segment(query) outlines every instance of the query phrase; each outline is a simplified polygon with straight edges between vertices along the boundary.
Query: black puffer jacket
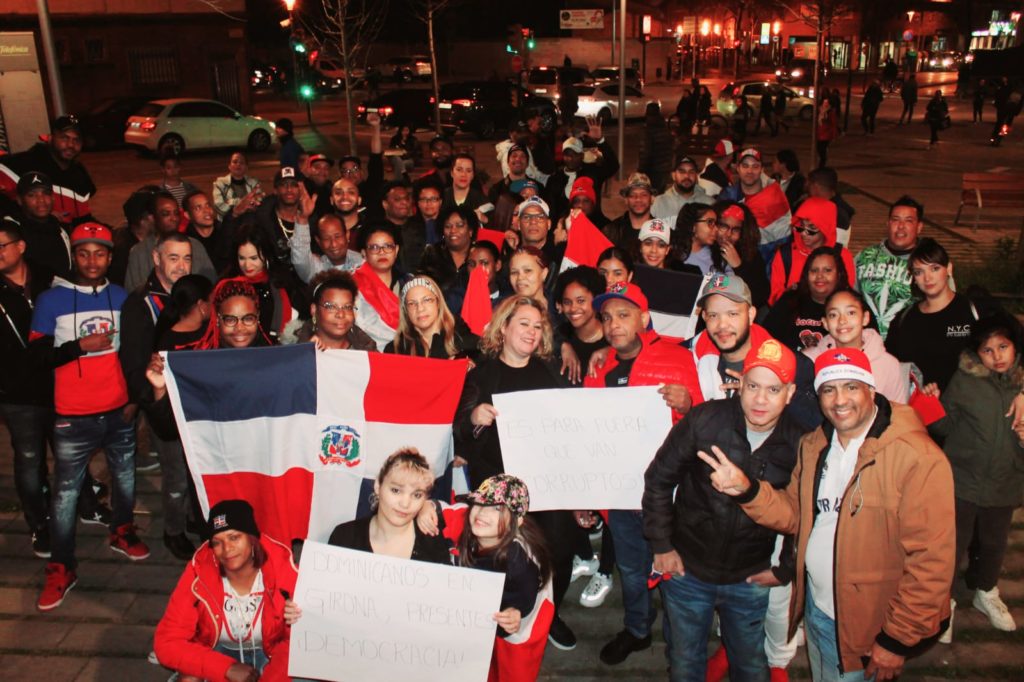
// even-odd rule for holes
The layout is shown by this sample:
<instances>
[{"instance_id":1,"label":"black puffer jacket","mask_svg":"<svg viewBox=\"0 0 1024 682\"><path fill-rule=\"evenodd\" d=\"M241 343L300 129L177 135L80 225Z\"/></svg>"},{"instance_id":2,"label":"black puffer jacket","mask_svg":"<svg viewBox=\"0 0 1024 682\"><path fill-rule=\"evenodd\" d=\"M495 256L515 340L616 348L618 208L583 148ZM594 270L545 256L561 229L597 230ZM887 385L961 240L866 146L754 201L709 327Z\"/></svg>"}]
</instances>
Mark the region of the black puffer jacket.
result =
<instances>
[{"instance_id":1,"label":"black puffer jacket","mask_svg":"<svg viewBox=\"0 0 1024 682\"><path fill-rule=\"evenodd\" d=\"M803 430L785 412L766 441L752 455L746 435L744 417L738 397L729 399L706 402L692 409L671 431L646 471L643 501L644 533L656 554L674 550L680 554L686 571L702 581L714 584L737 583L770 566L777 533L754 523L732 498L715 490L711 484L711 468L697 456L698 451L710 453L715 444L752 479L760 479L780 489L789 484ZM678 484L678 489L673 503L673 490Z\"/></svg>"}]
</instances>

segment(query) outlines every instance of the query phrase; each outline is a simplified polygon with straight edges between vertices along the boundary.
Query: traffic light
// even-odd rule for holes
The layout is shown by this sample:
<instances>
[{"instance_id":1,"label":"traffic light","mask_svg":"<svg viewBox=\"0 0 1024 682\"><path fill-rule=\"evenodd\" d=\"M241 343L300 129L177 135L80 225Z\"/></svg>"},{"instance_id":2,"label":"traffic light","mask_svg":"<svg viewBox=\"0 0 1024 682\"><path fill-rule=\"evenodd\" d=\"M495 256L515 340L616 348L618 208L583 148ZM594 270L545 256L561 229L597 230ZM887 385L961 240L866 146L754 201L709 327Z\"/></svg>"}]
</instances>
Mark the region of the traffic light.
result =
<instances>
[{"instance_id":1,"label":"traffic light","mask_svg":"<svg viewBox=\"0 0 1024 682\"><path fill-rule=\"evenodd\" d=\"M304 54L306 51L306 47L304 43L296 38L292 38L292 48L296 53L300 54Z\"/></svg>"},{"instance_id":2,"label":"traffic light","mask_svg":"<svg viewBox=\"0 0 1024 682\"><path fill-rule=\"evenodd\" d=\"M526 38L525 45L528 50L534 50L536 47L536 42L533 30L529 30L529 32ZM528 29L524 29L524 33L525 31Z\"/></svg>"},{"instance_id":3,"label":"traffic light","mask_svg":"<svg viewBox=\"0 0 1024 682\"><path fill-rule=\"evenodd\" d=\"M307 83L300 85L299 90L300 97L305 100L312 100L315 96L315 90L313 86Z\"/></svg>"}]
</instances>

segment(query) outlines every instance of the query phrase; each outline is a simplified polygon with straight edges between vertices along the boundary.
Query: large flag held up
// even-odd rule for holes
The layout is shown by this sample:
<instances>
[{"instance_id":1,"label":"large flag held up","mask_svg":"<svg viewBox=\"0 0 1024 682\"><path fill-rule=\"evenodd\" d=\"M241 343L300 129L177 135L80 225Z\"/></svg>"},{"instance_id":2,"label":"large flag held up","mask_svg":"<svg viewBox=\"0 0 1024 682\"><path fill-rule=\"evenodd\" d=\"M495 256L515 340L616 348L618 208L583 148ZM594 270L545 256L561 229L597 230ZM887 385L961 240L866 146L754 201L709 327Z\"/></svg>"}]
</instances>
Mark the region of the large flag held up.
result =
<instances>
[{"instance_id":1,"label":"large flag held up","mask_svg":"<svg viewBox=\"0 0 1024 682\"><path fill-rule=\"evenodd\" d=\"M653 326L659 335L681 339L689 339L695 335L698 319L696 312L696 305L699 294L711 275L702 276L697 274L650 267L639 263L634 270L633 282L638 285L648 298L650 313Z\"/></svg>"},{"instance_id":2,"label":"large flag held up","mask_svg":"<svg viewBox=\"0 0 1024 682\"><path fill-rule=\"evenodd\" d=\"M369 498L378 469L390 453L404 447L415 447L431 464L438 490L450 489L451 427L466 372L466 361L437 360L345 350L318 352L312 344L270 348L167 353L168 388L181 438L204 514L221 499L241 498L251 502L261 529L282 542L304 537L325 542L336 525L369 512Z\"/></svg>"}]
</instances>

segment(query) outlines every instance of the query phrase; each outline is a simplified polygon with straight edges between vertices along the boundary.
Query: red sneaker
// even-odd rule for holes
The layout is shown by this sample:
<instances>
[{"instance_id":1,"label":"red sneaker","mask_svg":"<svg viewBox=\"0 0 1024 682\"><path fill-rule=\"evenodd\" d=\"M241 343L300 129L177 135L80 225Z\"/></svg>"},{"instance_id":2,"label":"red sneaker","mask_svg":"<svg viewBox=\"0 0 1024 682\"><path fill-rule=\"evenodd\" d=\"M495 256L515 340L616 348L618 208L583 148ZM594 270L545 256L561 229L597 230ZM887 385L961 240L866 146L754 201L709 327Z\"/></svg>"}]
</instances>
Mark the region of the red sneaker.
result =
<instances>
[{"instance_id":1,"label":"red sneaker","mask_svg":"<svg viewBox=\"0 0 1024 682\"><path fill-rule=\"evenodd\" d=\"M705 682L719 682L724 679L728 672L729 666L726 649L723 644L708 660L706 669Z\"/></svg>"},{"instance_id":2,"label":"red sneaker","mask_svg":"<svg viewBox=\"0 0 1024 682\"><path fill-rule=\"evenodd\" d=\"M45 570L45 584L37 602L37 608L41 611L48 611L56 608L61 605L66 595L77 583L77 577L74 571L69 570L63 563L47 562Z\"/></svg>"},{"instance_id":3,"label":"red sneaker","mask_svg":"<svg viewBox=\"0 0 1024 682\"><path fill-rule=\"evenodd\" d=\"M787 668L770 667L770 682L789 682Z\"/></svg>"},{"instance_id":4,"label":"red sneaker","mask_svg":"<svg viewBox=\"0 0 1024 682\"><path fill-rule=\"evenodd\" d=\"M148 548L136 534L134 526L129 523L118 527L115 532L110 535L110 546L112 550L123 554L133 561L139 561L147 558L151 555Z\"/></svg>"}]
</instances>

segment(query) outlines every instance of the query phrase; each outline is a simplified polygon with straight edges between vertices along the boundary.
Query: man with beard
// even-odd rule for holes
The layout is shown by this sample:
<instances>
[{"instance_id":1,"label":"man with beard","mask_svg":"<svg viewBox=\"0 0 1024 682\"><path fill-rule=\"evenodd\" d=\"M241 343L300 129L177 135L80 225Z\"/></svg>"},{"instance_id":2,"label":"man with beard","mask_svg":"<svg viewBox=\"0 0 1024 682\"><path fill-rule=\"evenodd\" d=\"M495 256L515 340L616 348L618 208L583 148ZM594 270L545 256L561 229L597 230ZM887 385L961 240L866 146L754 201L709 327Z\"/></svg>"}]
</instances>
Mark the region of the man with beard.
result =
<instances>
[{"instance_id":1,"label":"man with beard","mask_svg":"<svg viewBox=\"0 0 1024 682\"><path fill-rule=\"evenodd\" d=\"M61 224L75 225L92 220L89 200L97 190L86 169L78 160L82 147L81 131L77 117L66 115L54 120L51 125L51 132L48 142L39 142L26 151L5 157L0 166L0 192L13 202L20 177L32 171L44 173L53 184L54 196L53 214Z\"/></svg>"},{"instance_id":2,"label":"man with beard","mask_svg":"<svg viewBox=\"0 0 1024 682\"><path fill-rule=\"evenodd\" d=\"M779 184L763 173L762 155L757 149L747 148L739 153L737 167L737 182L723 190L718 196L718 200L728 200L746 204L756 218L760 234L759 250L767 263L778 246L790 237L791 229L791 214L789 204Z\"/></svg>"},{"instance_id":3,"label":"man with beard","mask_svg":"<svg viewBox=\"0 0 1024 682\"><path fill-rule=\"evenodd\" d=\"M330 177L334 162L331 158L321 153L314 153L307 158L303 181L308 195L317 197L314 211L315 215L324 215L331 211L331 194L332 186Z\"/></svg>"},{"instance_id":4,"label":"man with beard","mask_svg":"<svg viewBox=\"0 0 1024 682\"><path fill-rule=\"evenodd\" d=\"M683 155L676 158L671 176L674 183L670 188L655 199L650 212L653 217L663 219L675 219L683 205L691 203L712 203L711 199L702 187L698 183L698 167L696 162L688 156Z\"/></svg>"},{"instance_id":5,"label":"man with beard","mask_svg":"<svg viewBox=\"0 0 1024 682\"><path fill-rule=\"evenodd\" d=\"M54 203L53 184L44 173L32 171L22 175L17 184L17 200L20 208L19 212L4 217L4 222L16 226L26 245L25 259L42 266L52 274L65 278L71 275L71 262L70 243L67 233L58 220L52 213Z\"/></svg>"},{"instance_id":6,"label":"man with beard","mask_svg":"<svg viewBox=\"0 0 1024 682\"><path fill-rule=\"evenodd\" d=\"M504 159L505 163L501 164L508 169L503 179L493 184L488 193L488 200L496 206L502 194L511 193L511 185L518 180L524 180L530 177L527 171L530 160L528 150L524 147L517 144L512 144L505 149L503 157L499 148L499 160Z\"/></svg>"},{"instance_id":7,"label":"man with beard","mask_svg":"<svg viewBox=\"0 0 1024 682\"><path fill-rule=\"evenodd\" d=\"M232 259L230 252L231 246L229 236L220 223L216 220L216 211L207 194L201 190L194 190L187 195L183 202L183 208L189 220L185 234L202 244L218 273L223 272L230 264Z\"/></svg>"},{"instance_id":8,"label":"man with beard","mask_svg":"<svg viewBox=\"0 0 1024 682\"><path fill-rule=\"evenodd\" d=\"M757 310L752 304L749 286L737 275L716 274L702 289L698 302L706 328L689 343L696 363L703 397L708 400L732 398L738 389L744 362L751 348L761 346L765 340L772 338L764 328L754 323ZM804 354L797 354L795 381L796 391L786 410L806 430L815 429L822 419L813 388L814 365Z\"/></svg>"},{"instance_id":9,"label":"man with beard","mask_svg":"<svg viewBox=\"0 0 1024 682\"><path fill-rule=\"evenodd\" d=\"M602 230L606 237L617 247L630 252L637 242L639 232L644 223L652 218L653 189L649 177L642 173L634 173L629 178L625 187L620 190L620 195L626 200L627 210L621 216L605 225Z\"/></svg>"},{"instance_id":10,"label":"man with beard","mask_svg":"<svg viewBox=\"0 0 1024 682\"><path fill-rule=\"evenodd\" d=\"M310 243L310 225L298 222L291 242L290 258L297 274L302 281L307 283L318 274L326 270L335 269L352 272L363 264L363 259L356 251L349 249L348 233L340 217L332 212L320 217L316 224L315 241L323 254L319 255L312 253Z\"/></svg>"},{"instance_id":11,"label":"man with beard","mask_svg":"<svg viewBox=\"0 0 1024 682\"><path fill-rule=\"evenodd\" d=\"M181 210L176 199L169 193L160 191L153 194L150 201L149 211L154 217L155 234L149 235L133 247L129 253L127 272L125 278L125 290L133 291L145 283L153 268L153 253L160 238L169 235L177 233L180 222ZM190 237L193 273L202 275L212 282L217 281L217 274L210 258L202 244L197 240Z\"/></svg>"},{"instance_id":12,"label":"man with beard","mask_svg":"<svg viewBox=\"0 0 1024 682\"><path fill-rule=\"evenodd\" d=\"M435 136L429 144L432 168L417 179L416 186L429 181L438 184L445 188L452 186L451 171L453 160L453 148L450 140L442 136Z\"/></svg>"}]
</instances>

